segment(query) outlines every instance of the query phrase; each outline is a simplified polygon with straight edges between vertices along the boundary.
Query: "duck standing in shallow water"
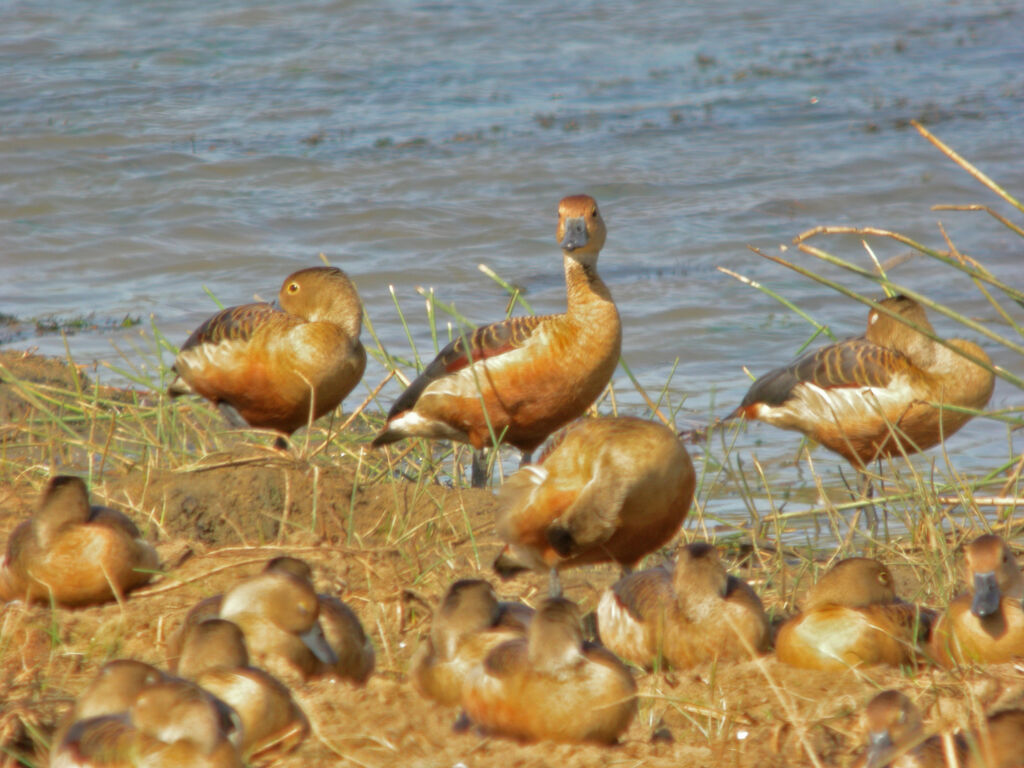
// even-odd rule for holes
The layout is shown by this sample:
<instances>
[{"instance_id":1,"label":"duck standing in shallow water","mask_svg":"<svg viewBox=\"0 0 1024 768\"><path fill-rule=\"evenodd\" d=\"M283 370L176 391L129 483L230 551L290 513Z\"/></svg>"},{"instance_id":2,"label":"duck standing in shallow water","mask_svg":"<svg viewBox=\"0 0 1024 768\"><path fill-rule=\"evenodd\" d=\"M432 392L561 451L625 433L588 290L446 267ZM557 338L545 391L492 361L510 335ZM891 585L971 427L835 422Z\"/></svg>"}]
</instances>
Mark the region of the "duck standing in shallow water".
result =
<instances>
[{"instance_id":1,"label":"duck standing in shallow water","mask_svg":"<svg viewBox=\"0 0 1024 768\"><path fill-rule=\"evenodd\" d=\"M528 637L505 642L491 650L482 665L471 670L463 689L463 705L471 721L486 731L525 740L549 740L574 743L583 742L614 743L630 724L637 711L636 684L627 668L611 653L601 646L583 642L579 608L564 598L549 598L538 609L530 625Z\"/></svg>"},{"instance_id":2,"label":"duck standing in shallow water","mask_svg":"<svg viewBox=\"0 0 1024 768\"><path fill-rule=\"evenodd\" d=\"M933 633L931 648L933 656L945 666L961 663L1001 663L1024 657L1024 578L1010 549L1000 537L988 533L972 541L965 549L965 567L971 591L955 598L937 624Z\"/></svg>"},{"instance_id":3,"label":"duck standing in shallow water","mask_svg":"<svg viewBox=\"0 0 1024 768\"><path fill-rule=\"evenodd\" d=\"M597 259L606 238L606 227L593 197L575 194L560 201L557 237L562 250L567 288L567 313L540 317L517 317L478 328L444 348L403 393L389 411L386 427L372 444L378 447L409 437L456 440L474 447L473 486L482 488L486 480L481 451L493 443L492 435L524 452L524 461L555 430L583 414L608 384L620 358L621 321L609 291L597 273Z\"/></svg>"},{"instance_id":4,"label":"duck standing in shallow water","mask_svg":"<svg viewBox=\"0 0 1024 768\"><path fill-rule=\"evenodd\" d=\"M931 612L897 599L891 573L884 565L873 559L856 557L840 561L814 585L808 593L803 611L785 622L780 629L775 643L777 658L790 666L813 669L845 669L861 665L886 664L897 666L914 662L919 644L927 639L933 619Z\"/></svg>"},{"instance_id":5,"label":"duck standing in shallow water","mask_svg":"<svg viewBox=\"0 0 1024 768\"><path fill-rule=\"evenodd\" d=\"M589 563L615 561L628 571L645 555L666 544L677 533L688 512L695 488L695 474L687 451L673 431L658 423L631 417L587 419L570 427L539 464L523 467L506 481L498 493L497 533L508 545L494 564L497 571L505 575L523 567L551 571L551 595L560 595L559 569Z\"/></svg>"},{"instance_id":6,"label":"duck standing in shallow water","mask_svg":"<svg viewBox=\"0 0 1024 768\"><path fill-rule=\"evenodd\" d=\"M11 532L5 556L0 564L0 601L22 599L76 606L98 603L122 597L126 592L149 581L160 564L155 551L127 516L110 508L90 505L86 485L79 477L59 476L52 478L43 494L39 510Z\"/></svg>"},{"instance_id":7,"label":"duck standing in shallow water","mask_svg":"<svg viewBox=\"0 0 1024 768\"><path fill-rule=\"evenodd\" d=\"M226 308L205 321L185 342L172 367L177 376L167 390L171 396L196 393L216 404L232 425L273 429L287 436L337 407L360 381L366 366L366 353L360 341L362 306L354 284L342 270L332 267L313 267L295 272L285 280L279 293L280 310L265 302ZM279 447L287 446L283 439L278 440Z\"/></svg>"},{"instance_id":8,"label":"duck standing in shallow water","mask_svg":"<svg viewBox=\"0 0 1024 768\"><path fill-rule=\"evenodd\" d=\"M490 584L483 580L463 579L453 583L433 618L429 637L424 640L411 661L410 674L414 686L421 695L447 706L456 706L461 702L463 682L471 669L481 664L491 649L505 641L526 635L533 611L523 604L499 602Z\"/></svg>"},{"instance_id":9,"label":"duck standing in shallow water","mask_svg":"<svg viewBox=\"0 0 1024 768\"><path fill-rule=\"evenodd\" d=\"M659 567L625 576L602 594L597 610L598 628L602 643L619 657L650 669L663 659L679 670L710 661L748 659L768 648L769 625L762 603L753 590L743 581L726 573L714 547L705 543L692 543L678 553L674 568Z\"/></svg>"},{"instance_id":10,"label":"duck standing in shallow water","mask_svg":"<svg viewBox=\"0 0 1024 768\"><path fill-rule=\"evenodd\" d=\"M799 431L847 459L856 469L863 470L876 458L926 450L952 435L989 401L994 387L994 374L882 311L870 310L866 334L809 352L786 366L767 373L754 382L738 408L729 416L757 419L781 428ZM922 330L935 333L922 307L912 299L903 295L884 299L879 304ZM960 338L947 341L956 349L989 364L989 357L978 345Z\"/></svg>"}]
</instances>

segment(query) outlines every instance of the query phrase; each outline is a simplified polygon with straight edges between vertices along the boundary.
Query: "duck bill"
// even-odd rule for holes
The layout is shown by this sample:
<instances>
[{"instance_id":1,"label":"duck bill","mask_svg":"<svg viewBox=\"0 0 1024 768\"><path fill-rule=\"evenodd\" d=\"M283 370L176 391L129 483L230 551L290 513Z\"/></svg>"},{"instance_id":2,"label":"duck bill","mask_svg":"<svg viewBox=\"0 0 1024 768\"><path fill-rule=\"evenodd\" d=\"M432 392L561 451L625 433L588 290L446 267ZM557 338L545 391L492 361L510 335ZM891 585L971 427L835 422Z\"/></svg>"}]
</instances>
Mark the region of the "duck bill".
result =
<instances>
[{"instance_id":1,"label":"duck bill","mask_svg":"<svg viewBox=\"0 0 1024 768\"><path fill-rule=\"evenodd\" d=\"M973 583L974 588L971 606L971 612L980 619L991 615L997 611L1000 605L1001 596L994 572L988 573L975 573Z\"/></svg>"},{"instance_id":2,"label":"duck bill","mask_svg":"<svg viewBox=\"0 0 1024 768\"><path fill-rule=\"evenodd\" d=\"M586 223L583 217L565 219L563 236L560 242L560 246L564 251L571 252L577 250L586 246L589 241L589 235L587 230Z\"/></svg>"},{"instance_id":3,"label":"duck bill","mask_svg":"<svg viewBox=\"0 0 1024 768\"><path fill-rule=\"evenodd\" d=\"M865 757L865 768L881 768L887 764L889 758L891 757L893 744L888 731L871 732L868 737L868 748Z\"/></svg>"},{"instance_id":4,"label":"duck bill","mask_svg":"<svg viewBox=\"0 0 1024 768\"><path fill-rule=\"evenodd\" d=\"M333 665L337 663L338 659L334 651L328 643L323 631L321 624L317 620L310 629L300 635L303 642L319 661L328 665Z\"/></svg>"}]
</instances>

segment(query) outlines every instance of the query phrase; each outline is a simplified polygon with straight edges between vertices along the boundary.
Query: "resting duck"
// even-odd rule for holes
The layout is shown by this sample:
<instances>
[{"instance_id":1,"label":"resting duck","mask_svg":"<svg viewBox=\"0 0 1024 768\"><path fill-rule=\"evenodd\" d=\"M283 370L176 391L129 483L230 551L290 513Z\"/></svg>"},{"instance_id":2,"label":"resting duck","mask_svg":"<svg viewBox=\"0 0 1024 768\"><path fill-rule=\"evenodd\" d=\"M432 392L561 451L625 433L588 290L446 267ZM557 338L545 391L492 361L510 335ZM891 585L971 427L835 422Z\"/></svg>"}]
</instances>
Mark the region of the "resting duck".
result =
<instances>
[{"instance_id":1,"label":"resting duck","mask_svg":"<svg viewBox=\"0 0 1024 768\"><path fill-rule=\"evenodd\" d=\"M465 579L453 582L433 619L429 635L420 646L411 663L410 674L414 686L422 696L447 706L458 706L461 701L463 683L470 669L481 664L491 649L505 641L526 635L533 610L519 603L499 602L490 584L484 580Z\"/></svg>"},{"instance_id":2,"label":"resting duck","mask_svg":"<svg viewBox=\"0 0 1024 768\"><path fill-rule=\"evenodd\" d=\"M235 730L237 724L228 718L232 713L212 696L194 684L181 680L162 680L146 687L139 693L126 711L79 720L71 725L51 755L50 768L178 768L185 765L197 768L242 768L243 763L231 738L239 736Z\"/></svg>"},{"instance_id":3,"label":"resting duck","mask_svg":"<svg viewBox=\"0 0 1024 768\"><path fill-rule=\"evenodd\" d=\"M325 675L337 676L360 684L365 682L374 669L375 655L372 643L354 612L337 598L314 592L309 565L295 558L280 557L271 560L262 572L239 583L226 593L202 600L187 614L177 644L178 649L190 628L210 618L224 618L239 625L245 638L249 656L261 667L280 677L290 677L297 673L304 678ZM172 664L177 652L172 645L170 656Z\"/></svg>"},{"instance_id":4,"label":"resting duck","mask_svg":"<svg viewBox=\"0 0 1024 768\"><path fill-rule=\"evenodd\" d=\"M569 428L555 447L546 454L538 465L525 466L506 481L498 495L497 534L508 544L494 565L498 572L506 575L521 567L550 571L552 595L561 594L557 570L575 565L611 561L619 563L627 572L645 555L666 544L678 531L689 510L695 487L695 475L689 456L675 433L661 424L632 417L587 419Z\"/></svg>"},{"instance_id":5,"label":"resting duck","mask_svg":"<svg viewBox=\"0 0 1024 768\"><path fill-rule=\"evenodd\" d=\"M791 666L815 669L845 669L860 665L887 664L897 666L915 661L918 643L927 639L933 618L931 612L901 601L896 597L892 575L884 565L873 559L856 557L840 561L813 586L807 596L803 612L786 621L780 629L775 643L778 660Z\"/></svg>"},{"instance_id":6,"label":"resting duck","mask_svg":"<svg viewBox=\"0 0 1024 768\"><path fill-rule=\"evenodd\" d=\"M573 603L561 598L549 598L540 606L530 624L528 637L506 641L492 649L482 664L470 670L463 689L463 703L469 719L487 732L525 740L549 740L574 743L583 742L614 743L630 724L637 711L636 685L627 668L604 647L583 642L579 608Z\"/></svg>"},{"instance_id":7,"label":"resting duck","mask_svg":"<svg viewBox=\"0 0 1024 768\"><path fill-rule=\"evenodd\" d=\"M663 660L680 670L710 661L747 659L767 649L769 642L769 626L762 603L754 591L743 581L726 573L714 547L704 542L686 545L678 554L674 568L660 567L624 576L602 594L597 610L598 627L602 643L621 658L647 668L656 667Z\"/></svg>"},{"instance_id":8,"label":"resting duck","mask_svg":"<svg viewBox=\"0 0 1024 768\"><path fill-rule=\"evenodd\" d=\"M608 290L596 271L598 255L606 240L606 230L595 200L584 194L564 198L559 204L557 238L562 249L567 288L567 313L540 317L517 317L478 328L444 348L393 404L385 427L372 444L379 447L409 437L457 440L474 446L473 485L479 487L486 482L481 450L492 443L492 435L524 452L524 461L555 430L583 414L607 386L617 365L621 346L621 328L618 312Z\"/></svg>"},{"instance_id":9,"label":"resting duck","mask_svg":"<svg viewBox=\"0 0 1024 768\"><path fill-rule=\"evenodd\" d=\"M1024 657L1024 578L1010 549L999 536L988 534L977 538L966 547L965 563L968 581L973 591L959 596L952 601L947 612L938 622L933 633L931 647L933 656L944 665L968 663L998 663Z\"/></svg>"},{"instance_id":10,"label":"resting duck","mask_svg":"<svg viewBox=\"0 0 1024 768\"><path fill-rule=\"evenodd\" d=\"M90 505L85 483L79 477L55 476L49 483L43 494L39 511L15 528L9 539L5 557L0 565L0 601L23 599L44 602L54 601L65 606L89 605L123 597L130 590L148 582L159 565L155 550L143 539L139 530L127 516L110 508Z\"/></svg>"},{"instance_id":11,"label":"resting duck","mask_svg":"<svg viewBox=\"0 0 1024 768\"><path fill-rule=\"evenodd\" d=\"M298 271L286 278L279 293L280 310L265 302L227 308L207 319L185 342L172 367L177 376L167 390L171 396L197 393L217 405L232 425L273 429L286 436L336 408L361 380L366 364L366 353L359 339L363 309L354 284L342 270L332 267L315 267ZM287 444L279 437L278 446Z\"/></svg>"},{"instance_id":12,"label":"resting duck","mask_svg":"<svg viewBox=\"0 0 1024 768\"><path fill-rule=\"evenodd\" d=\"M855 768L883 768L888 765L897 768L945 768L949 765L941 736L935 735L926 738L920 711L906 695L889 689L875 696L865 709L864 717L868 740L867 750L864 756L854 764ZM1018 768L1024 764L1024 710L1011 709L995 713L986 718L982 727L964 734L955 734L950 742L957 765L964 765L968 768Z\"/></svg>"},{"instance_id":13,"label":"resting duck","mask_svg":"<svg viewBox=\"0 0 1024 768\"><path fill-rule=\"evenodd\" d=\"M935 333L921 305L903 295L882 299L878 305L896 314L900 320L872 308L865 335L811 351L786 366L767 373L756 380L731 416L757 419L781 428L800 431L843 457L861 470L876 458L926 450L956 432L974 415L969 412L986 406L994 389L994 374L910 327L904 320L927 332ZM950 339L949 345L988 364L989 356L976 344L961 339Z\"/></svg>"},{"instance_id":14,"label":"resting duck","mask_svg":"<svg viewBox=\"0 0 1024 768\"><path fill-rule=\"evenodd\" d=\"M283 684L263 670L249 666L244 637L238 626L227 620L212 618L188 627L182 642L181 655L177 663L177 673L192 680L232 708L240 717L244 737L240 745L243 756L250 757L274 747L287 751L297 746L309 731L308 721Z\"/></svg>"}]
</instances>

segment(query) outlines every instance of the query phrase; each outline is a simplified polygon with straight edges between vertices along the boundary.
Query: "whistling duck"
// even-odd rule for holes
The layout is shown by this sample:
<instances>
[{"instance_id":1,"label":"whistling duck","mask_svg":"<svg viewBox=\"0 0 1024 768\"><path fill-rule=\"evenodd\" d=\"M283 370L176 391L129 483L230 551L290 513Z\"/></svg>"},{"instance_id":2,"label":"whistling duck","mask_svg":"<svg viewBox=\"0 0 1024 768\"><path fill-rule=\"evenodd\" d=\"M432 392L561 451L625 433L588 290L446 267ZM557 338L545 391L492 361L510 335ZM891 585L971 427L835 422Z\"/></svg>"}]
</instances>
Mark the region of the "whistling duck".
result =
<instances>
[{"instance_id":1,"label":"whistling duck","mask_svg":"<svg viewBox=\"0 0 1024 768\"><path fill-rule=\"evenodd\" d=\"M676 668L686 668L717 659L748 659L768 648L769 626L761 601L753 590L743 581L726 573L714 547L705 543L693 543L680 550L673 569L660 567L625 576L602 594L597 610L598 629L602 643L622 659L650 668L663 659Z\"/></svg>"},{"instance_id":2,"label":"whistling duck","mask_svg":"<svg viewBox=\"0 0 1024 768\"><path fill-rule=\"evenodd\" d=\"M492 648L503 642L526 634L533 611L523 604L499 602L490 584L483 580L466 579L453 582L433 619L429 636L421 645L411 663L410 674L413 684L421 695L447 706L455 706L460 703L464 679L471 668L480 664Z\"/></svg>"},{"instance_id":3,"label":"whistling duck","mask_svg":"<svg viewBox=\"0 0 1024 768\"><path fill-rule=\"evenodd\" d=\"M854 764L856 768L882 768L890 765L896 768L945 768L949 765L942 738L937 735L925 737L920 711L905 695L892 689L876 695L866 707L864 715L868 741L866 754ZM995 713L985 718L981 726L966 733L954 735L950 742L957 765L965 765L969 768L1020 768L1024 763L1024 710L1012 709Z\"/></svg>"},{"instance_id":4,"label":"whistling duck","mask_svg":"<svg viewBox=\"0 0 1024 768\"><path fill-rule=\"evenodd\" d=\"M927 639L933 618L931 612L903 602L896 597L892 575L884 565L873 559L855 557L840 561L812 587L806 598L804 610L783 624L776 639L776 652L779 660L792 666L815 669L844 669L858 665L887 664L896 666L913 662L919 642Z\"/></svg>"},{"instance_id":5,"label":"whistling duck","mask_svg":"<svg viewBox=\"0 0 1024 768\"><path fill-rule=\"evenodd\" d=\"M998 663L1024 657L1024 579L1010 549L999 536L988 534L975 539L966 548L965 566L972 593L962 594L952 601L947 612L938 622L933 633L931 648L936 659L947 666L957 663L987 662Z\"/></svg>"},{"instance_id":6,"label":"whistling duck","mask_svg":"<svg viewBox=\"0 0 1024 768\"><path fill-rule=\"evenodd\" d=\"M181 655L177 662L177 673L191 679L235 710L243 724L242 754L248 756L263 752L272 746L286 751L296 747L308 732L310 726L305 716L293 700L289 691L281 682L263 670L249 666L244 637L238 626L227 620L212 618L188 627L182 640Z\"/></svg>"},{"instance_id":7,"label":"whistling duck","mask_svg":"<svg viewBox=\"0 0 1024 768\"><path fill-rule=\"evenodd\" d=\"M868 743L866 753L854 764L854 768L883 768L890 765L896 768L947 768L942 739L936 735L925 737L923 721L919 709L903 694L894 690L887 690L875 696L865 707L864 722ZM966 757L966 746L961 738L953 738L953 748L959 763Z\"/></svg>"},{"instance_id":8,"label":"whistling duck","mask_svg":"<svg viewBox=\"0 0 1024 768\"><path fill-rule=\"evenodd\" d=\"M269 671L279 676L288 676L297 670L303 676L335 675L362 684L374 670L375 654L372 643L354 612L338 599L325 594L317 594L312 585L310 567L304 562L290 556L272 559L261 573L238 584L225 594L205 599L192 608L187 615L178 638L178 644L191 627L211 618L225 618L239 625L245 636L249 654L261 667L270 663ZM172 643L171 662L177 653Z\"/></svg>"},{"instance_id":9,"label":"whistling duck","mask_svg":"<svg viewBox=\"0 0 1024 768\"><path fill-rule=\"evenodd\" d=\"M476 450L473 468L473 486L482 486L486 480L480 452L496 438L523 451L525 460L555 430L583 414L607 386L617 365L621 346L621 320L608 290L596 271L598 255L606 240L606 228L594 199L583 194L564 198L559 204L557 238L562 251L567 287L567 313L540 317L517 317L478 328L446 346L402 394L389 411L386 427L372 443L377 447L409 437L454 440L471 444Z\"/></svg>"},{"instance_id":10,"label":"whistling duck","mask_svg":"<svg viewBox=\"0 0 1024 768\"><path fill-rule=\"evenodd\" d=\"M240 768L243 764L232 738L238 739L238 721L226 706L194 684L183 680L162 680L147 686L137 694L126 711L78 720L70 726L51 754L51 768L179 768L186 765L198 768Z\"/></svg>"},{"instance_id":11,"label":"whistling duck","mask_svg":"<svg viewBox=\"0 0 1024 768\"><path fill-rule=\"evenodd\" d=\"M332 267L316 267L297 271L286 278L279 293L280 310L265 302L227 308L206 320L185 342L175 361L173 369L177 375L167 391L173 396L196 393L215 403L232 425L274 429L286 436L337 407L361 380L366 364L366 353L359 339L363 309L354 284L342 270ZM278 446L286 445L282 437L278 439Z\"/></svg>"},{"instance_id":12,"label":"whistling duck","mask_svg":"<svg viewBox=\"0 0 1024 768\"><path fill-rule=\"evenodd\" d=\"M132 521L122 513L102 506L90 506L86 485L79 477L56 476L49 483L43 494L40 507L33 517L16 527L9 538L6 554L0 566L0 601L22 599L76 606L97 603L121 597L130 590L148 582L159 565L155 549L145 541Z\"/></svg>"},{"instance_id":13,"label":"whistling duck","mask_svg":"<svg viewBox=\"0 0 1024 768\"><path fill-rule=\"evenodd\" d=\"M527 740L614 743L634 718L637 710L635 681L623 663L602 646L583 641L580 611L575 604L562 598L549 598L542 603L531 620L527 637L509 640L493 648L485 658L483 664L470 669L463 686L463 705L470 720L487 732Z\"/></svg>"},{"instance_id":14,"label":"whistling duck","mask_svg":"<svg viewBox=\"0 0 1024 768\"><path fill-rule=\"evenodd\" d=\"M896 315L900 320L874 308L869 312L866 335L809 352L788 365L765 374L754 382L738 408L729 416L760 420L778 427L799 431L844 457L860 471L877 458L929 449L957 431L989 401L994 385L994 374L907 325L906 320L924 331L935 333L921 305L903 295L882 299L878 305ZM955 349L989 364L989 358L978 345L960 338L947 341Z\"/></svg>"},{"instance_id":15,"label":"whistling duck","mask_svg":"<svg viewBox=\"0 0 1024 768\"><path fill-rule=\"evenodd\" d=\"M507 480L499 492L496 531L508 545L494 565L504 576L519 568L550 569L552 595L560 594L557 570L580 564L615 561L629 571L645 555L666 543L676 534L689 510L695 487L695 475L689 456L675 433L661 424L632 417L587 419L569 428L559 443L544 456L539 464L524 467Z\"/></svg>"}]
</instances>

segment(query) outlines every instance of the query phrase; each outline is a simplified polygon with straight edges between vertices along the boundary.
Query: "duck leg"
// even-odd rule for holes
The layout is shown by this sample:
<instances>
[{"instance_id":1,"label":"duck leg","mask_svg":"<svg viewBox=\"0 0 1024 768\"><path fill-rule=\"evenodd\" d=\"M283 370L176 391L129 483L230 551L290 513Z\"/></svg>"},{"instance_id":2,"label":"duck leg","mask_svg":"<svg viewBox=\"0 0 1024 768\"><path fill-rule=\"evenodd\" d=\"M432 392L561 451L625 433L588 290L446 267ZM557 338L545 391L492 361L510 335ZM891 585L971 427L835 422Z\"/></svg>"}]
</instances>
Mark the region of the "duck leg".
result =
<instances>
[{"instance_id":1,"label":"duck leg","mask_svg":"<svg viewBox=\"0 0 1024 768\"><path fill-rule=\"evenodd\" d=\"M865 471L860 472L861 477L860 494L863 499L869 502L864 508L864 512L866 525L872 534L877 533L878 525L878 517L874 505L872 501L874 492L873 484L869 474Z\"/></svg>"},{"instance_id":2,"label":"duck leg","mask_svg":"<svg viewBox=\"0 0 1024 768\"><path fill-rule=\"evenodd\" d=\"M478 450L474 448L471 466L471 486L475 488L485 488L489 479L487 468L487 455L483 449Z\"/></svg>"},{"instance_id":3,"label":"duck leg","mask_svg":"<svg viewBox=\"0 0 1024 768\"><path fill-rule=\"evenodd\" d=\"M558 598L562 597L563 591L557 568L552 567L550 571L549 580L549 596L552 598Z\"/></svg>"}]
</instances>

